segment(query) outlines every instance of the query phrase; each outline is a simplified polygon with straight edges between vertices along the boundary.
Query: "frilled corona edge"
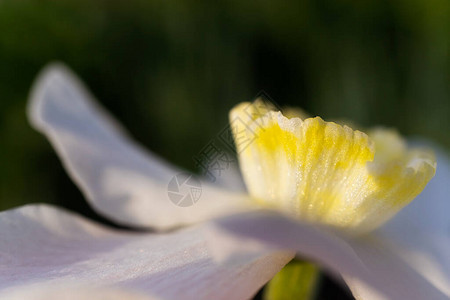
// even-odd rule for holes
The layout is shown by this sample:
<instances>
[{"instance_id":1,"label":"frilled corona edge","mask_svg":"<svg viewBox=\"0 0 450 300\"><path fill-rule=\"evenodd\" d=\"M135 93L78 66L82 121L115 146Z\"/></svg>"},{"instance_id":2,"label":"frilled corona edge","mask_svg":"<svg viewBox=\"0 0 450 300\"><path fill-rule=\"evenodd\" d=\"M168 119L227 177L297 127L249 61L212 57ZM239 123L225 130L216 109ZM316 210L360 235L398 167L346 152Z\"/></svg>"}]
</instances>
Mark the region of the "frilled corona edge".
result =
<instances>
[{"instance_id":1,"label":"frilled corona edge","mask_svg":"<svg viewBox=\"0 0 450 300\"><path fill-rule=\"evenodd\" d=\"M273 107L258 100L252 103L240 103L230 113L230 120L245 182L252 197L263 206L280 209L305 220L327 224L354 232L366 232L379 226L389 219L418 195L435 173L436 161L432 152L418 149L408 149L400 136L395 131L384 129L373 129L368 134L331 122L325 122L319 117L302 119L297 117L287 118L280 112L272 111Z\"/></svg>"}]
</instances>

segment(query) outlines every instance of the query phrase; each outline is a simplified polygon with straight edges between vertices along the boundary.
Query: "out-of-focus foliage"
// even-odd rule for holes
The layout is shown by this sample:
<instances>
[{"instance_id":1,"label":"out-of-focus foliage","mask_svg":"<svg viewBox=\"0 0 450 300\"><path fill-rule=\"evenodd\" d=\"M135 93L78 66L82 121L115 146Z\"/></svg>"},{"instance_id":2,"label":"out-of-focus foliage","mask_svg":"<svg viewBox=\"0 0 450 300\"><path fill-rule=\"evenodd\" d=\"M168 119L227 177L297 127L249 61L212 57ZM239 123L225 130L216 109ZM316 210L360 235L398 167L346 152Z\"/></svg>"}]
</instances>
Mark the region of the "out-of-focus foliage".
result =
<instances>
[{"instance_id":1,"label":"out-of-focus foliage","mask_svg":"<svg viewBox=\"0 0 450 300\"><path fill-rule=\"evenodd\" d=\"M365 126L379 124L396 127L404 134L421 135L450 146L450 4L448 0L351 1L347 0L259 1L154 1L132 0L127 1L47 0L0 0L0 129L1 147L0 210L31 202L53 202L77 210L85 209L81 195L68 179L46 140L30 128L25 118L25 105L30 86L39 69L51 60L62 60L78 73L104 105L118 117L140 142L171 161L190 169L196 169L192 158L227 122L227 111L237 102L250 100L262 89L281 105L299 105L314 115L320 115L326 119L351 119Z\"/></svg>"}]
</instances>

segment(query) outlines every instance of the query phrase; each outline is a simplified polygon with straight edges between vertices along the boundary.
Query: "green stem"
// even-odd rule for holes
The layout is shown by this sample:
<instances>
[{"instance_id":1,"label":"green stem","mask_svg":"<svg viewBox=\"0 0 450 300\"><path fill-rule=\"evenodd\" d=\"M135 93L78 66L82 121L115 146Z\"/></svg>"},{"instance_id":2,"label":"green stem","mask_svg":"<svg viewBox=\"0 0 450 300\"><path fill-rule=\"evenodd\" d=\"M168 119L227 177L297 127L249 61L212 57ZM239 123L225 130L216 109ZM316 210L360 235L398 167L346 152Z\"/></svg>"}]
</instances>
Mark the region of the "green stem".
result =
<instances>
[{"instance_id":1,"label":"green stem","mask_svg":"<svg viewBox=\"0 0 450 300\"><path fill-rule=\"evenodd\" d=\"M267 285L264 290L263 299L268 300L291 299L306 300L310 300L314 299L319 282L320 274L319 268L313 264L308 262L296 260L294 259L288 264L278 273L275 276Z\"/></svg>"}]
</instances>

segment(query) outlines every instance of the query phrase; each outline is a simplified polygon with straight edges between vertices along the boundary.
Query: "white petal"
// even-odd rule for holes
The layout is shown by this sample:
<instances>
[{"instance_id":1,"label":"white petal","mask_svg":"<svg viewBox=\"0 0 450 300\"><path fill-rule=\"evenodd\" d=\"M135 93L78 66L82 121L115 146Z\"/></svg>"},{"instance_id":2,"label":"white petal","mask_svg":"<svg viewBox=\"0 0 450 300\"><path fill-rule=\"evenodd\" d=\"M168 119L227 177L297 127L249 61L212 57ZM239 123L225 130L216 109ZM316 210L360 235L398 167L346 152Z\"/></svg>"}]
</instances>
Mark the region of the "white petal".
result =
<instances>
[{"instance_id":1,"label":"white petal","mask_svg":"<svg viewBox=\"0 0 450 300\"><path fill-rule=\"evenodd\" d=\"M440 299L437 293L428 292L434 289L440 291L442 300L450 298L450 281L445 271L448 266L448 253L450 253L450 245L447 241L434 237L423 235L420 231L414 233L421 239L421 243L425 245L425 249L428 249L432 251L422 251L413 245L409 245L402 240L393 239L381 235L374 237L370 240L359 241L352 245L360 258L364 262L368 269L373 270L376 275L383 278L384 288L394 289L401 289L408 292L398 295L404 295L402 299ZM352 289L360 296L360 299L369 299L365 283L355 277L353 278L347 278L347 282ZM427 289L421 282L426 283ZM414 293L416 298L413 298Z\"/></svg>"},{"instance_id":2,"label":"white petal","mask_svg":"<svg viewBox=\"0 0 450 300\"><path fill-rule=\"evenodd\" d=\"M88 300L92 299L105 300L155 300L159 298L147 296L132 292L116 289L102 289L78 287L65 287L64 289L52 286L46 287L40 287L23 290L16 290L2 294L2 299L15 300L22 300L26 299L41 300Z\"/></svg>"},{"instance_id":3,"label":"white petal","mask_svg":"<svg viewBox=\"0 0 450 300\"><path fill-rule=\"evenodd\" d=\"M365 299L448 299L445 294L426 279L399 256L399 246L390 241L374 236L368 236L356 239L346 239L317 228L271 213L253 212L229 217L216 221L217 225L213 231L215 235L221 234L221 239L210 246L215 257L226 261L229 254L235 256L238 249L245 250L248 242L251 249L255 249L255 243L274 249L291 250L297 251L298 255L315 261L334 274L341 274L347 282L355 295ZM239 248L230 246L239 244Z\"/></svg>"},{"instance_id":4,"label":"white petal","mask_svg":"<svg viewBox=\"0 0 450 300\"><path fill-rule=\"evenodd\" d=\"M112 288L165 299L245 299L250 297L292 258L292 254L280 253L268 256L249 255L241 264L219 265L212 259L207 246L207 222L200 226L164 234L132 233L107 229L74 215L46 205L34 205L0 213L0 262L0 299L4 299L3 295L28 291L52 289L56 291L66 288L105 289ZM216 235L214 240L220 240L220 236Z\"/></svg>"},{"instance_id":5,"label":"white petal","mask_svg":"<svg viewBox=\"0 0 450 300\"><path fill-rule=\"evenodd\" d=\"M29 117L32 124L47 136L61 158L69 174L78 185L94 208L100 213L120 223L132 226L165 228L192 223L207 219L213 216L235 210L244 204L243 196L225 192L202 181L202 193L198 203L189 207L178 207L169 200L167 189L170 180L181 171L169 165L154 155L145 151L128 137L117 123L102 108L98 106L91 95L69 70L61 65L54 64L47 67L40 75L33 88L29 105Z\"/></svg>"}]
</instances>

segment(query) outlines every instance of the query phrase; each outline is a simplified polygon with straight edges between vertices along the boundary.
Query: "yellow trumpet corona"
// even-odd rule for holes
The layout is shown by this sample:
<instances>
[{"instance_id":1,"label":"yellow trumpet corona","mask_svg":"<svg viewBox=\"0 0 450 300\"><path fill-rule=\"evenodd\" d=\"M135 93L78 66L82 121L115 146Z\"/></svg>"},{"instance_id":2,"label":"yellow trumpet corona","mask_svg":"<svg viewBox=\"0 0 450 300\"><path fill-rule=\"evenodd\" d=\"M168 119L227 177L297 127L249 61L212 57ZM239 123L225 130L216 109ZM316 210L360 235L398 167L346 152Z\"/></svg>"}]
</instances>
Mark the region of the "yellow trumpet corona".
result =
<instances>
[{"instance_id":1,"label":"yellow trumpet corona","mask_svg":"<svg viewBox=\"0 0 450 300\"><path fill-rule=\"evenodd\" d=\"M404 141L395 131L384 129L371 130L368 134L331 122L325 122L319 117L302 119L297 117L287 118L262 101L258 100L252 103L240 103L230 113L230 119L241 168L246 185L250 194L255 201L264 207L279 209L303 220L324 224L355 232L367 232L379 226L389 219L418 195L435 173L436 162L432 152L416 149L408 149Z\"/></svg>"}]
</instances>

